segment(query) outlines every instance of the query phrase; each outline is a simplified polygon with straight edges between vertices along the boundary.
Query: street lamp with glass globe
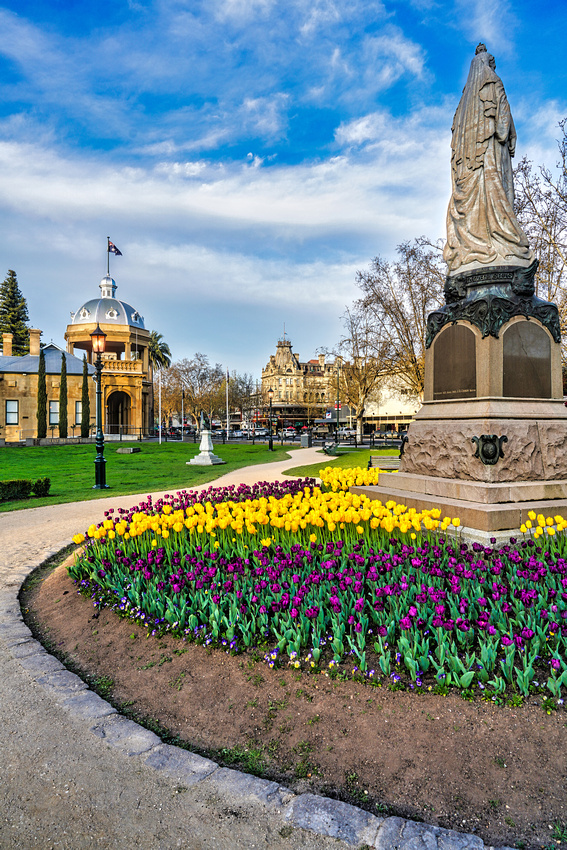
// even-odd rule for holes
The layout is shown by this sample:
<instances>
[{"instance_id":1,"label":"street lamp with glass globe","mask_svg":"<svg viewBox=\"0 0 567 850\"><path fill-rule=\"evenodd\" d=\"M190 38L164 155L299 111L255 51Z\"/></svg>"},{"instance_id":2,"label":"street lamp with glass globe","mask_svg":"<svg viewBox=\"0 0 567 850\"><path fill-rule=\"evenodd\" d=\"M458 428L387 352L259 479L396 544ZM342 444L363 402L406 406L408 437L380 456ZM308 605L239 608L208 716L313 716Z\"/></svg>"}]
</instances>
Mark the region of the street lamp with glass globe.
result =
<instances>
[{"instance_id":1,"label":"street lamp with glass globe","mask_svg":"<svg viewBox=\"0 0 567 850\"><path fill-rule=\"evenodd\" d=\"M97 453L95 460L95 484L92 489L105 489L109 487L106 483L105 467L106 461L104 457L104 436L102 422L102 360L101 356L105 350L106 335L100 328L98 322L96 329L91 333L92 351L97 356L94 364L96 372L96 436L95 441Z\"/></svg>"}]
</instances>

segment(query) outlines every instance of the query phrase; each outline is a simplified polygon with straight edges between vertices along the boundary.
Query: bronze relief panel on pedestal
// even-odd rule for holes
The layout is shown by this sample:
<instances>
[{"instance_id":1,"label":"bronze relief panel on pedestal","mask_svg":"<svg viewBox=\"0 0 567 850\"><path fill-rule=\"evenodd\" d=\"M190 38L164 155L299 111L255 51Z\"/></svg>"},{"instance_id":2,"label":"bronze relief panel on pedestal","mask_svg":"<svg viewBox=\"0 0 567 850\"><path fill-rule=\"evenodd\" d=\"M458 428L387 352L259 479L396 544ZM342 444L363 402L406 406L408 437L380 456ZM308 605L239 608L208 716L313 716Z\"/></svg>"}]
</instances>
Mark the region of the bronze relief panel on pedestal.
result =
<instances>
[{"instance_id":1,"label":"bronze relief panel on pedestal","mask_svg":"<svg viewBox=\"0 0 567 850\"><path fill-rule=\"evenodd\" d=\"M454 324L445 329L435 340L434 345L433 364L433 400L444 400L476 397L477 392L476 373L476 338L474 332L464 325Z\"/></svg>"}]
</instances>

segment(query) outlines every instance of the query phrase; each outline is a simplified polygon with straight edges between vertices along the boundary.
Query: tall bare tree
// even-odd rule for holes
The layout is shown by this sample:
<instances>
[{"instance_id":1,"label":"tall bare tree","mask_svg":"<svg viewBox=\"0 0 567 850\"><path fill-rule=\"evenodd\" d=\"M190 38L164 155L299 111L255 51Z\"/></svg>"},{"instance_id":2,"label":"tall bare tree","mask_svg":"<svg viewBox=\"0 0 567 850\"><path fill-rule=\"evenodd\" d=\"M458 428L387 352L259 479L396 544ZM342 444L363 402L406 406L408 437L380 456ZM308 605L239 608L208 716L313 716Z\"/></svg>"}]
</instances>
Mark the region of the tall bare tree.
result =
<instances>
[{"instance_id":1,"label":"tall bare tree","mask_svg":"<svg viewBox=\"0 0 567 850\"><path fill-rule=\"evenodd\" d=\"M304 378L299 397L298 404L302 406L307 425L311 426L314 420L322 416L326 407L333 403L333 393L332 386L323 387L320 379L307 374Z\"/></svg>"},{"instance_id":2,"label":"tall bare tree","mask_svg":"<svg viewBox=\"0 0 567 850\"><path fill-rule=\"evenodd\" d=\"M229 409L240 412L242 423L248 423L251 421L254 404L255 383L252 376L249 373L239 374L234 370L229 376L228 388L229 390ZM223 397L226 398L226 389L223 381ZM222 403L226 406L226 400Z\"/></svg>"},{"instance_id":3,"label":"tall bare tree","mask_svg":"<svg viewBox=\"0 0 567 850\"><path fill-rule=\"evenodd\" d=\"M374 258L368 270L357 272L357 282L363 297L355 303L354 314L364 313L364 338L368 337L373 345L385 375L396 376L400 387L415 395L422 395L424 386L424 371L426 323L428 314L438 307L443 300L443 289L446 273L446 267L442 260L442 245L432 243L424 237L403 243L397 247L397 258L393 263L378 257Z\"/></svg>"},{"instance_id":4,"label":"tall bare tree","mask_svg":"<svg viewBox=\"0 0 567 850\"><path fill-rule=\"evenodd\" d=\"M191 416L195 424L199 423L201 410L205 412L210 420L222 411L224 405L222 389L224 385L224 371L221 364L210 365L207 355L196 353L193 358L180 360L172 364L170 368L163 371L162 399L166 396L172 412L181 412L182 390L185 394L184 411Z\"/></svg>"},{"instance_id":5,"label":"tall bare tree","mask_svg":"<svg viewBox=\"0 0 567 850\"><path fill-rule=\"evenodd\" d=\"M562 137L558 142L559 160L554 171L544 166L536 167L525 157L515 170L516 214L539 261L539 266L536 276L536 295L557 304L559 311L562 335L565 340L567 329L567 125L565 120L560 123ZM567 361L567 353L564 349L563 359Z\"/></svg>"},{"instance_id":6,"label":"tall bare tree","mask_svg":"<svg viewBox=\"0 0 567 850\"><path fill-rule=\"evenodd\" d=\"M344 332L339 344L336 362L339 369L339 401L346 403L354 413L358 438L362 437L364 409L369 399L379 388L386 374L384 365L383 356L389 349L376 334L371 314L359 300L352 308L348 308L343 317Z\"/></svg>"}]
</instances>

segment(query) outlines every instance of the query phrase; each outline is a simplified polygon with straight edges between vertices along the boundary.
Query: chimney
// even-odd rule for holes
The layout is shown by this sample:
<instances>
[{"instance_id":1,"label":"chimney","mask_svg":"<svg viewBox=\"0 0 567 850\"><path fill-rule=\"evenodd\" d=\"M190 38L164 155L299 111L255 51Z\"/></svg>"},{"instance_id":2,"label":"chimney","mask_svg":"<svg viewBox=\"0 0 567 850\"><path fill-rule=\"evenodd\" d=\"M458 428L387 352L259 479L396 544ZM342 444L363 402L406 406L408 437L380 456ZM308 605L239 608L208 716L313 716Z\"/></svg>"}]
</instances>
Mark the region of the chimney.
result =
<instances>
[{"instance_id":1,"label":"chimney","mask_svg":"<svg viewBox=\"0 0 567 850\"><path fill-rule=\"evenodd\" d=\"M3 356L12 356L12 347L13 335L12 333L4 332L2 336L3 336Z\"/></svg>"},{"instance_id":2,"label":"chimney","mask_svg":"<svg viewBox=\"0 0 567 850\"><path fill-rule=\"evenodd\" d=\"M42 331L38 329L29 328L30 346L30 355L39 356L40 352L40 338Z\"/></svg>"}]
</instances>

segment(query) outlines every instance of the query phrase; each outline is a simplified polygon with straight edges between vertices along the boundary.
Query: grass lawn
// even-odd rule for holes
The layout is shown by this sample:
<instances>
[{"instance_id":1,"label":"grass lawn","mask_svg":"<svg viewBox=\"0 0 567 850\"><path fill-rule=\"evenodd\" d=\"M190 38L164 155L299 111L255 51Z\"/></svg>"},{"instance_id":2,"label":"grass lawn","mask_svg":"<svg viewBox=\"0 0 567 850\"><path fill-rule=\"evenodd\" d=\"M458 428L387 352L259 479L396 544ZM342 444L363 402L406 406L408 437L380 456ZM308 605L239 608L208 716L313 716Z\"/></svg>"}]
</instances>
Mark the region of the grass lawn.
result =
<instances>
[{"instance_id":1,"label":"grass lawn","mask_svg":"<svg viewBox=\"0 0 567 850\"><path fill-rule=\"evenodd\" d=\"M321 460L319 463L296 467L292 469L286 470L284 474L296 477L319 477L319 470L329 466L340 468L362 467L366 470L370 455L397 457L400 452L396 449L392 450L384 449L361 449L363 450L347 451L340 454L335 457L326 455L321 451Z\"/></svg>"},{"instance_id":2,"label":"grass lawn","mask_svg":"<svg viewBox=\"0 0 567 850\"><path fill-rule=\"evenodd\" d=\"M177 442L155 443L138 443L142 452L133 454L117 454L118 443L105 444L106 480L110 490L92 490L95 478L94 462L96 450L94 445L77 445L34 447L0 447L0 476L2 480L33 479L46 476L51 479L50 496L43 498L34 498L0 503L0 512L53 504L95 499L112 495L145 494L156 491L186 489L214 480L230 471L246 466L282 460L288 457L288 447L275 446L271 453L266 445L215 445L214 452L227 463L210 467L192 467L185 464L199 452L199 445Z\"/></svg>"}]
</instances>

